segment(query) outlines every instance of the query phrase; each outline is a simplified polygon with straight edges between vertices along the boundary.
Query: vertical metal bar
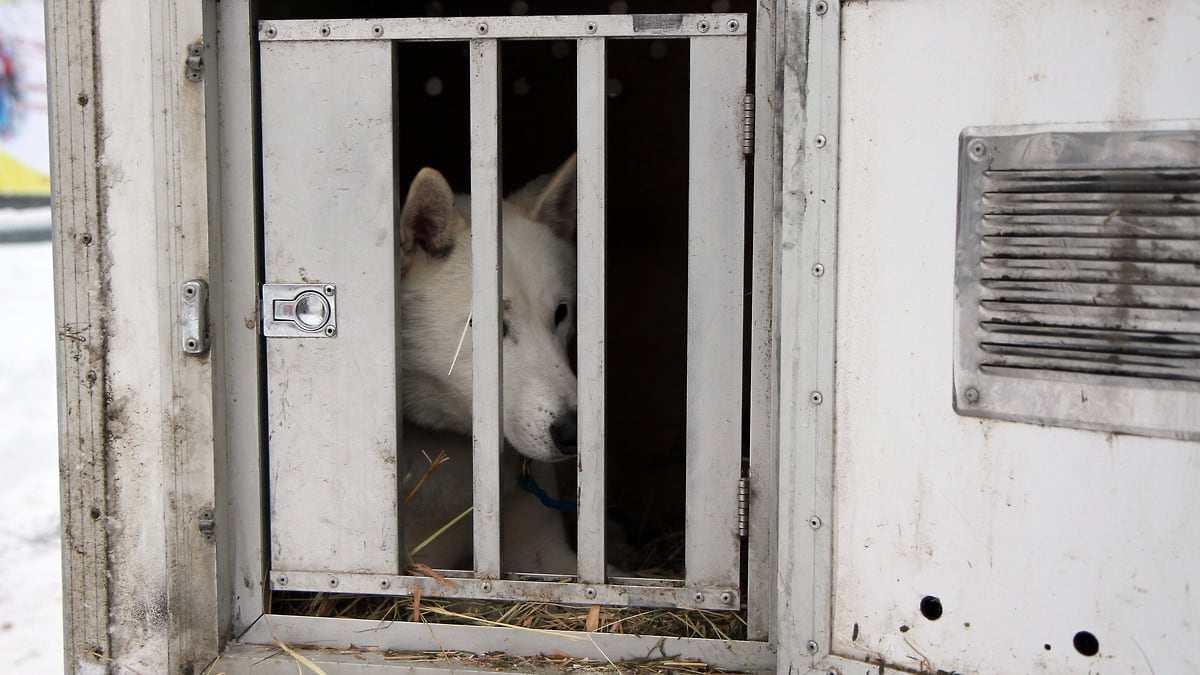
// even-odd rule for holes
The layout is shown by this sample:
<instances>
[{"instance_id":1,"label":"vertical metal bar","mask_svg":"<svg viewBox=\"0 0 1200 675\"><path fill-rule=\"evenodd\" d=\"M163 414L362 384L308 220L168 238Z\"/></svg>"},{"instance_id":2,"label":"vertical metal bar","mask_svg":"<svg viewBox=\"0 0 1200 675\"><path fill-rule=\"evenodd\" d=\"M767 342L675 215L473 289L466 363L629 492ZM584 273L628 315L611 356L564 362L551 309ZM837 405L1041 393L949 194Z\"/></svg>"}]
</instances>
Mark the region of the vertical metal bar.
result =
<instances>
[{"instance_id":1,"label":"vertical metal bar","mask_svg":"<svg viewBox=\"0 0 1200 675\"><path fill-rule=\"evenodd\" d=\"M741 474L743 293L745 162L741 141L746 61L744 36L692 38L690 59L687 386L686 544L685 549L686 580L689 585L712 585L737 588L739 581L740 542L737 522L738 482Z\"/></svg>"},{"instance_id":2,"label":"vertical metal bar","mask_svg":"<svg viewBox=\"0 0 1200 675\"><path fill-rule=\"evenodd\" d=\"M765 2L758 6L755 47L755 135L753 155L753 193L751 331L749 352L750 465L747 478L753 500L749 507L749 523L745 601L747 606L747 639L766 640L771 637L775 614L775 558L778 455L778 335L779 235L780 219L776 208L780 177L778 165L780 135L776 131L776 103L780 98L780 82L776 76L777 46L782 44L782 31L777 11L784 3Z\"/></svg>"},{"instance_id":3,"label":"vertical metal bar","mask_svg":"<svg viewBox=\"0 0 1200 675\"><path fill-rule=\"evenodd\" d=\"M262 43L260 58L261 82L264 282L295 282L306 278L336 286L339 324L336 338L270 338L266 340L272 564L276 570L399 572L400 568L397 454L399 424L393 402L397 376L394 303L396 277L393 232L395 196L393 142L393 50L384 42L322 43ZM343 221L356 223L354 228L337 228Z\"/></svg>"},{"instance_id":4,"label":"vertical metal bar","mask_svg":"<svg viewBox=\"0 0 1200 675\"><path fill-rule=\"evenodd\" d=\"M477 39L470 42L471 167L473 284L472 289L473 391L474 545L475 571L478 577L497 578L500 573L500 452L503 445L501 334L500 300L502 285L500 167L499 43L495 40Z\"/></svg>"},{"instance_id":5,"label":"vertical metal bar","mask_svg":"<svg viewBox=\"0 0 1200 675\"><path fill-rule=\"evenodd\" d=\"M829 653L832 638L833 546L833 483L837 225L840 25L840 3L812 1L787 5L782 112L782 157L791 158L782 170L781 206L782 210L780 285L780 448L778 483L778 582L776 636L779 647L779 672L806 668ZM825 523L814 529L809 522ZM826 11L815 11L820 3Z\"/></svg>"},{"instance_id":6,"label":"vertical metal bar","mask_svg":"<svg viewBox=\"0 0 1200 675\"><path fill-rule=\"evenodd\" d=\"M577 41L577 116L578 244L578 381L579 385L578 524L578 571L581 583L603 583L605 579L604 495L605 491L605 256L605 135L606 125L605 70L605 42L603 38L588 38Z\"/></svg>"}]
</instances>

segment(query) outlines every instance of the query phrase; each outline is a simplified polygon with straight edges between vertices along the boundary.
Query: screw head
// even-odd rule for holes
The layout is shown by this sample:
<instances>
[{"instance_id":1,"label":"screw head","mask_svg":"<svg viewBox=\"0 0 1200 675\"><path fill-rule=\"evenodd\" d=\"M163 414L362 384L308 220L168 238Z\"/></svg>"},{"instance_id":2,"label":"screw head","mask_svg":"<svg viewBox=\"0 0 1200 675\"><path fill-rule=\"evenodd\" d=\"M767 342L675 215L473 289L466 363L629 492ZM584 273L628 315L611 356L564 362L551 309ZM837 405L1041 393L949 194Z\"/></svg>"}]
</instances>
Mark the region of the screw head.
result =
<instances>
[{"instance_id":1,"label":"screw head","mask_svg":"<svg viewBox=\"0 0 1200 675\"><path fill-rule=\"evenodd\" d=\"M587 33L592 34L596 33L598 29L597 23L593 22L588 22L585 27Z\"/></svg>"},{"instance_id":2,"label":"screw head","mask_svg":"<svg viewBox=\"0 0 1200 675\"><path fill-rule=\"evenodd\" d=\"M727 605L732 603L734 595L729 591L721 592L720 599L722 603Z\"/></svg>"},{"instance_id":3,"label":"screw head","mask_svg":"<svg viewBox=\"0 0 1200 675\"><path fill-rule=\"evenodd\" d=\"M814 139L814 147L819 148L825 147L827 140L825 136L819 133Z\"/></svg>"},{"instance_id":4,"label":"screw head","mask_svg":"<svg viewBox=\"0 0 1200 675\"><path fill-rule=\"evenodd\" d=\"M818 391L813 391L810 395L810 401L815 405L820 405L823 401L823 395Z\"/></svg>"},{"instance_id":5,"label":"screw head","mask_svg":"<svg viewBox=\"0 0 1200 675\"><path fill-rule=\"evenodd\" d=\"M810 527L815 530L820 528L822 524L821 520L818 516L814 515L810 517L809 522Z\"/></svg>"},{"instance_id":6,"label":"screw head","mask_svg":"<svg viewBox=\"0 0 1200 675\"><path fill-rule=\"evenodd\" d=\"M727 22L727 27L728 31L732 32L736 32L740 27L740 23L734 19L732 19Z\"/></svg>"},{"instance_id":7,"label":"screw head","mask_svg":"<svg viewBox=\"0 0 1200 675\"><path fill-rule=\"evenodd\" d=\"M812 269L812 273L814 277L819 277L823 275L825 271L823 264L818 263L813 265Z\"/></svg>"},{"instance_id":8,"label":"screw head","mask_svg":"<svg viewBox=\"0 0 1200 675\"><path fill-rule=\"evenodd\" d=\"M277 35L277 31L276 27L272 26L268 26L265 30L265 34L267 38L274 39Z\"/></svg>"},{"instance_id":9,"label":"screw head","mask_svg":"<svg viewBox=\"0 0 1200 675\"><path fill-rule=\"evenodd\" d=\"M975 387L968 387L964 393L964 397L967 403L973 405L977 404L980 399L980 391Z\"/></svg>"},{"instance_id":10,"label":"screw head","mask_svg":"<svg viewBox=\"0 0 1200 675\"><path fill-rule=\"evenodd\" d=\"M701 20L697 26L698 30L702 33L708 32L710 28L710 23L706 20Z\"/></svg>"},{"instance_id":11,"label":"screw head","mask_svg":"<svg viewBox=\"0 0 1200 675\"><path fill-rule=\"evenodd\" d=\"M335 285L326 285L323 290L326 296L334 296L336 291Z\"/></svg>"},{"instance_id":12,"label":"screw head","mask_svg":"<svg viewBox=\"0 0 1200 675\"><path fill-rule=\"evenodd\" d=\"M693 597L696 603L702 603L704 600L704 596L702 592L696 592Z\"/></svg>"},{"instance_id":13,"label":"screw head","mask_svg":"<svg viewBox=\"0 0 1200 675\"><path fill-rule=\"evenodd\" d=\"M975 139L969 143L967 148L969 156L976 161L981 161L987 158L989 151L987 144L983 139Z\"/></svg>"},{"instance_id":14,"label":"screw head","mask_svg":"<svg viewBox=\"0 0 1200 675\"><path fill-rule=\"evenodd\" d=\"M384 30L382 25L377 24L372 26L372 32L375 37L382 37Z\"/></svg>"},{"instance_id":15,"label":"screw head","mask_svg":"<svg viewBox=\"0 0 1200 675\"><path fill-rule=\"evenodd\" d=\"M814 10L817 15L823 15L827 12L828 8L828 4L825 0L821 0L814 5Z\"/></svg>"},{"instance_id":16,"label":"screw head","mask_svg":"<svg viewBox=\"0 0 1200 675\"><path fill-rule=\"evenodd\" d=\"M597 596L597 590L593 587L588 587L585 591L585 596L589 599L595 599Z\"/></svg>"},{"instance_id":17,"label":"screw head","mask_svg":"<svg viewBox=\"0 0 1200 675\"><path fill-rule=\"evenodd\" d=\"M328 337L334 337L336 334L336 327L333 325L328 325L324 330L325 335Z\"/></svg>"},{"instance_id":18,"label":"screw head","mask_svg":"<svg viewBox=\"0 0 1200 675\"><path fill-rule=\"evenodd\" d=\"M477 25L477 33L480 35L484 35L488 33L488 24L483 22L482 22Z\"/></svg>"},{"instance_id":19,"label":"screw head","mask_svg":"<svg viewBox=\"0 0 1200 675\"><path fill-rule=\"evenodd\" d=\"M380 587L385 590L390 588L391 584L390 579L384 579L380 580Z\"/></svg>"},{"instance_id":20,"label":"screw head","mask_svg":"<svg viewBox=\"0 0 1200 675\"><path fill-rule=\"evenodd\" d=\"M276 580L277 585L282 586L286 586L288 583L288 577L285 575L279 575Z\"/></svg>"},{"instance_id":21,"label":"screw head","mask_svg":"<svg viewBox=\"0 0 1200 675\"><path fill-rule=\"evenodd\" d=\"M327 25L320 27L319 33L323 37L329 37L331 33L331 28Z\"/></svg>"},{"instance_id":22,"label":"screw head","mask_svg":"<svg viewBox=\"0 0 1200 675\"><path fill-rule=\"evenodd\" d=\"M809 640L806 645L807 651L811 654L815 654L818 650L818 644L813 640Z\"/></svg>"},{"instance_id":23,"label":"screw head","mask_svg":"<svg viewBox=\"0 0 1200 675\"><path fill-rule=\"evenodd\" d=\"M480 584L480 590L486 593L490 593L492 589L491 582L485 581Z\"/></svg>"},{"instance_id":24,"label":"screw head","mask_svg":"<svg viewBox=\"0 0 1200 675\"><path fill-rule=\"evenodd\" d=\"M329 577L327 583L330 588L335 588L339 585L339 581L337 577Z\"/></svg>"}]
</instances>

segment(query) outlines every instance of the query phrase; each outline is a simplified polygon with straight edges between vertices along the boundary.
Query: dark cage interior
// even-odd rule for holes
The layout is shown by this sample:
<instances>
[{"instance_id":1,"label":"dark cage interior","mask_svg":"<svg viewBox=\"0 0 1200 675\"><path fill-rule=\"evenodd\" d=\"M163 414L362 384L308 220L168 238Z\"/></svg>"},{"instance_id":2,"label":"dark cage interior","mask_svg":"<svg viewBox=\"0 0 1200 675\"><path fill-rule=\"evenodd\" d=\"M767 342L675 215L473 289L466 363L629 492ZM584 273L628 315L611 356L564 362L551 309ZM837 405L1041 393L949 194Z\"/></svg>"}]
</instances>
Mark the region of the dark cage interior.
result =
<instances>
[{"instance_id":1,"label":"dark cage interior","mask_svg":"<svg viewBox=\"0 0 1200 675\"><path fill-rule=\"evenodd\" d=\"M608 40L607 45L607 146L606 393L607 497L610 517L623 526L631 546L610 551L610 561L626 569L681 577L684 498L687 283L687 224L689 51L687 39ZM501 177L506 195L538 176L554 170L576 147L576 66L574 41L504 41L501 54ZM398 177L401 196L420 167L431 166L442 172L456 191L467 192L470 182L468 47L464 42L396 44ZM464 2L317 2L265 0L259 4L259 19L358 18L636 13L743 12L753 18L756 6L748 0L656 0ZM574 485L573 474L562 485Z\"/></svg>"}]
</instances>

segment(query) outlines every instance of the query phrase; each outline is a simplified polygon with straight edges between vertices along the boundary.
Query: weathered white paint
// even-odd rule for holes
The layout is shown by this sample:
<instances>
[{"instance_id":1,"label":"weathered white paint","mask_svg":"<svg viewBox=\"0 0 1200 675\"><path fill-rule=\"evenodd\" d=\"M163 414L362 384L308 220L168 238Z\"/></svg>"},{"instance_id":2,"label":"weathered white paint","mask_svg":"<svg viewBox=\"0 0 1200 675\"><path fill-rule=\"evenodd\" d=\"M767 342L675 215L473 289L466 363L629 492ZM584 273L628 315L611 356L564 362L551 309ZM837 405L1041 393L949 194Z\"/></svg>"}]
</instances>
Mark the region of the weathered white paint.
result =
<instances>
[{"instance_id":1,"label":"weathered white paint","mask_svg":"<svg viewBox=\"0 0 1200 675\"><path fill-rule=\"evenodd\" d=\"M78 4L50 3L51 35L66 36L67 50L54 38L54 92L57 231L75 235L58 243L62 388L68 393L62 413L64 429L80 431L64 437L64 501L69 543L90 527L106 528L106 554L68 560L64 567L67 592L74 600L66 613L67 665L72 672L101 666L92 649L143 672L175 672L212 657L217 647L215 548L203 540L197 526L199 509L213 504L211 369L208 356L185 356L178 347L179 286L188 279L208 277L208 168L205 85L185 80L183 67L188 45L204 38L205 5L100 2ZM92 392L104 392L102 412L78 405L71 394L81 376ZM104 471L106 497L97 500L76 488L79 476ZM83 361L72 355L74 343L95 345ZM95 182L78 181L73 177L90 174ZM95 113L76 116L77 108Z\"/></svg>"},{"instance_id":2,"label":"weathered white paint","mask_svg":"<svg viewBox=\"0 0 1200 675\"><path fill-rule=\"evenodd\" d=\"M1195 629L1200 621L1200 589L1192 588L1200 548L1200 449L1194 444L956 417L951 407L953 279L958 133L969 125L1199 118L1200 110L1200 15L1193 2L1122 2L988 3L928 0L899 3L849 3L843 8L841 151L838 247L834 653L907 667L973 672L1191 672L1200 669ZM1085 629L1099 638L1100 655L1086 658L1072 648L1072 637ZM925 594L941 598L946 614L935 622L922 617L918 605Z\"/></svg>"}]
</instances>

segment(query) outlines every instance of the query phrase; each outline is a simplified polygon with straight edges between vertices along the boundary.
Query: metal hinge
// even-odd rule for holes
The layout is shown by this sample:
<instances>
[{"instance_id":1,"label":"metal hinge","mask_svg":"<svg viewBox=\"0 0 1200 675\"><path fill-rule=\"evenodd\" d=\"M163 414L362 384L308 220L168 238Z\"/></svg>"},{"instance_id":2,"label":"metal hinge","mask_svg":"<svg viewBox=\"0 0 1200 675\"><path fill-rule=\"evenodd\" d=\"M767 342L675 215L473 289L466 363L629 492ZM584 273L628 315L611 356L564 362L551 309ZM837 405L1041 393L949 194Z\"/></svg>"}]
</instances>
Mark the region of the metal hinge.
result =
<instances>
[{"instance_id":1,"label":"metal hinge","mask_svg":"<svg viewBox=\"0 0 1200 675\"><path fill-rule=\"evenodd\" d=\"M749 498L748 481L746 477L740 477L738 484L738 504L737 508L738 528L738 536L745 539L748 535L748 502Z\"/></svg>"},{"instance_id":2,"label":"metal hinge","mask_svg":"<svg viewBox=\"0 0 1200 675\"><path fill-rule=\"evenodd\" d=\"M751 155L753 152L754 140L754 134L755 98L753 94L748 93L744 96L743 103L742 147L745 155Z\"/></svg>"},{"instance_id":3,"label":"metal hinge","mask_svg":"<svg viewBox=\"0 0 1200 675\"><path fill-rule=\"evenodd\" d=\"M199 510L198 528L205 542L213 542L215 538L215 516L212 507L204 507Z\"/></svg>"},{"instance_id":4,"label":"metal hinge","mask_svg":"<svg viewBox=\"0 0 1200 675\"><path fill-rule=\"evenodd\" d=\"M209 348L207 308L207 284L202 280L191 280L184 283L181 288L179 324L182 348L185 353L195 355L204 354Z\"/></svg>"},{"instance_id":5,"label":"metal hinge","mask_svg":"<svg viewBox=\"0 0 1200 675\"><path fill-rule=\"evenodd\" d=\"M204 66L202 58L203 46L201 42L188 45L188 55L185 61L185 75L187 80L193 82L200 82L203 77L203 72Z\"/></svg>"}]
</instances>

